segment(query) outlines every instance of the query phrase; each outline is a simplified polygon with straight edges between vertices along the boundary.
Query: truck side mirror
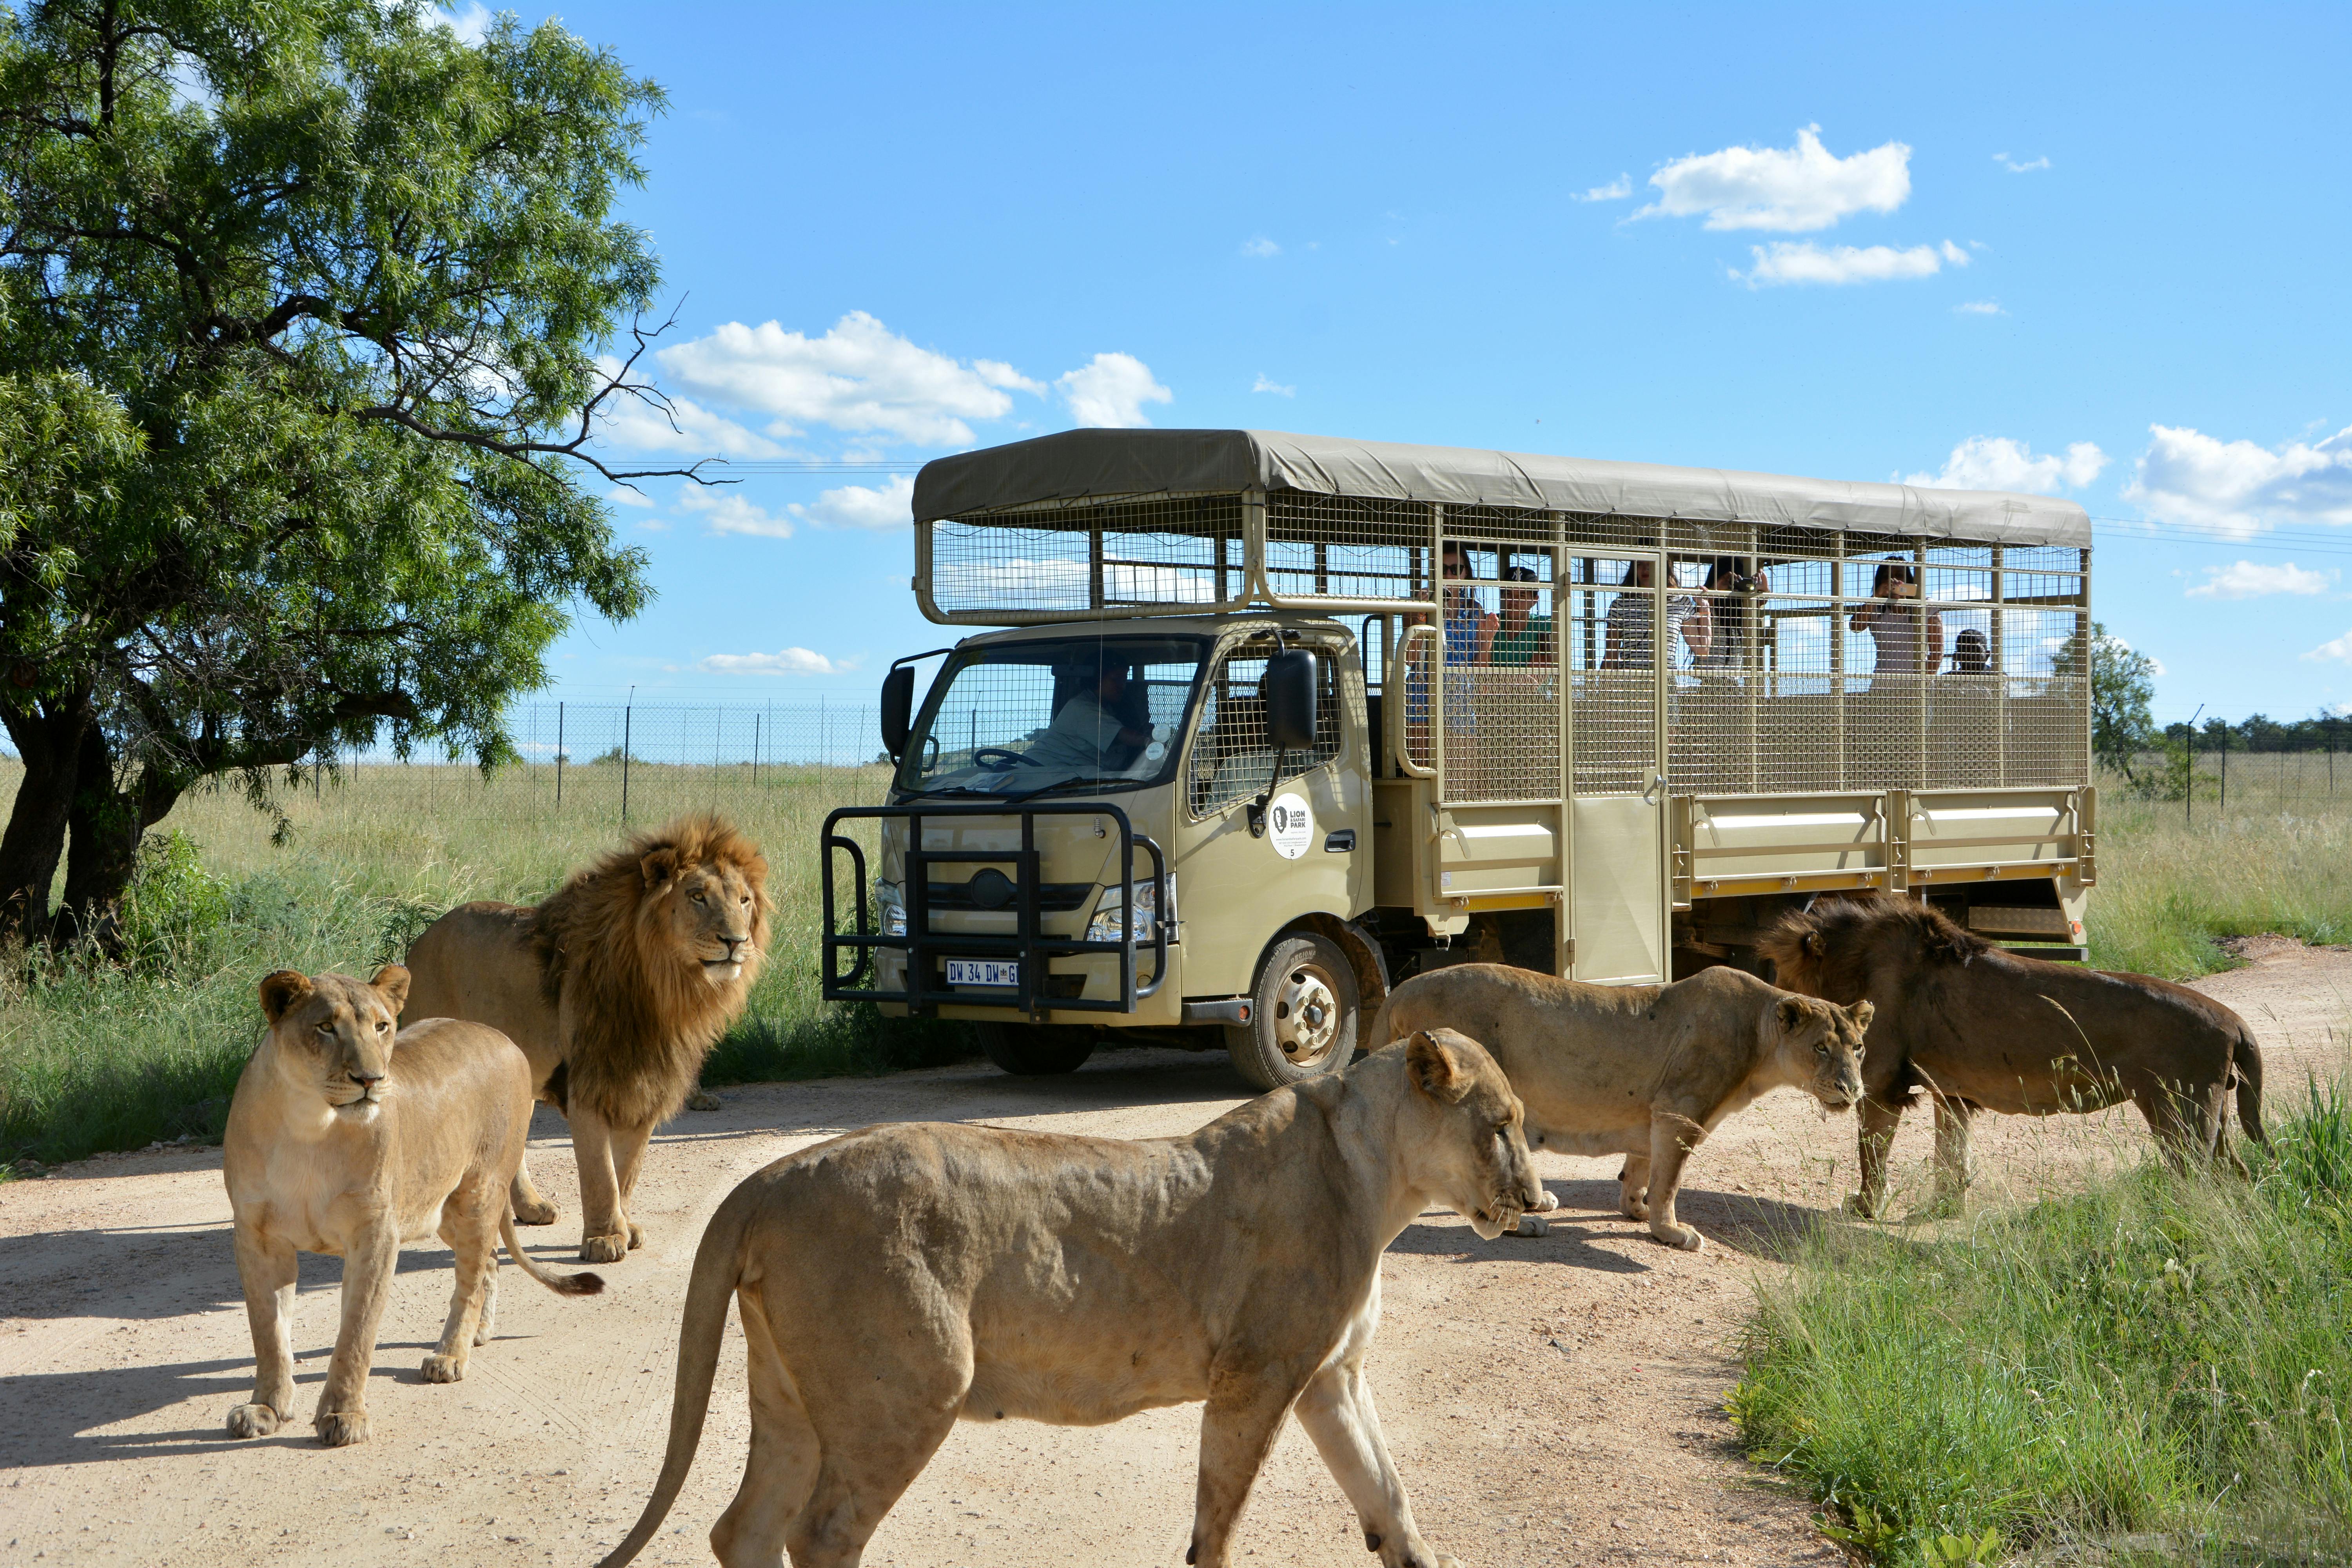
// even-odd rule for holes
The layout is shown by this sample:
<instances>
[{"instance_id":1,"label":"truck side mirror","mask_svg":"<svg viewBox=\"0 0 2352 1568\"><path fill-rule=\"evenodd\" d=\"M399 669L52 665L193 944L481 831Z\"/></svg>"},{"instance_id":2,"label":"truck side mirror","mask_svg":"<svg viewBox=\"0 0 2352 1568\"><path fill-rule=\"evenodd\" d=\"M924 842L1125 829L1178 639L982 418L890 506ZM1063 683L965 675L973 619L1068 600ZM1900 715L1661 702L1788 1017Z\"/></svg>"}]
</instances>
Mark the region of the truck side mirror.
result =
<instances>
[{"instance_id":1,"label":"truck side mirror","mask_svg":"<svg viewBox=\"0 0 2352 1568\"><path fill-rule=\"evenodd\" d=\"M879 726L885 749L894 762L903 754L910 733L915 671L910 665L901 664L893 667L887 674L880 692Z\"/></svg>"},{"instance_id":2,"label":"truck side mirror","mask_svg":"<svg viewBox=\"0 0 2352 1568\"><path fill-rule=\"evenodd\" d=\"M1312 751L1316 743L1318 693L1314 655L1305 649L1294 648L1277 652L1269 658L1260 688L1265 705L1267 744L1276 751Z\"/></svg>"}]
</instances>

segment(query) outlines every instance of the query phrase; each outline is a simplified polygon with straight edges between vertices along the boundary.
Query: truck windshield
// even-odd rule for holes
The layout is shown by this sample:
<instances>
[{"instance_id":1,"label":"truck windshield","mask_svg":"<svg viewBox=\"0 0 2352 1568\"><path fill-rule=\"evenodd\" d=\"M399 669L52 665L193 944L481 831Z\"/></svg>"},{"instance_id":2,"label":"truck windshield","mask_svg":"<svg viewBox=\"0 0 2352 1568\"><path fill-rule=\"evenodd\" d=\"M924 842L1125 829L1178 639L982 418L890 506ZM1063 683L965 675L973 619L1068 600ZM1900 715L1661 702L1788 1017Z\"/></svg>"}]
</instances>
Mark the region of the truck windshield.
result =
<instances>
[{"instance_id":1,"label":"truck windshield","mask_svg":"<svg viewBox=\"0 0 2352 1568\"><path fill-rule=\"evenodd\" d=\"M934 687L898 770L898 789L911 795L981 795L1018 797L1047 791L1136 788L1162 782L1175 766L1179 735L1204 660L1207 644L1198 637L1075 637L985 646L966 650L950 662Z\"/></svg>"}]
</instances>

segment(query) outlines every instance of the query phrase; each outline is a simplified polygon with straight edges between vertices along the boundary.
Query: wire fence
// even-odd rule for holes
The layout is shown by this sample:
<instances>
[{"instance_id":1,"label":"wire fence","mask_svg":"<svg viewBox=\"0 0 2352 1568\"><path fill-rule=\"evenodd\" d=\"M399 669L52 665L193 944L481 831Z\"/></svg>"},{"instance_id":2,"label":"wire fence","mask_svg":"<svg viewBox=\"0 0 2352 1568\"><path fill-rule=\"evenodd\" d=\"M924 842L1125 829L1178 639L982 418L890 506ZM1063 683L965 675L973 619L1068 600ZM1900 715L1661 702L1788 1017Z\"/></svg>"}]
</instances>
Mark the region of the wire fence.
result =
<instances>
[{"instance_id":1,"label":"wire fence","mask_svg":"<svg viewBox=\"0 0 2352 1568\"><path fill-rule=\"evenodd\" d=\"M2129 798L2179 811L2183 821L2192 826L2200 819L2272 814L2311 816L2352 813L2352 748L2323 745L2287 750L2249 748L2226 731L2174 741L2162 748L2133 754L2105 784Z\"/></svg>"}]
</instances>

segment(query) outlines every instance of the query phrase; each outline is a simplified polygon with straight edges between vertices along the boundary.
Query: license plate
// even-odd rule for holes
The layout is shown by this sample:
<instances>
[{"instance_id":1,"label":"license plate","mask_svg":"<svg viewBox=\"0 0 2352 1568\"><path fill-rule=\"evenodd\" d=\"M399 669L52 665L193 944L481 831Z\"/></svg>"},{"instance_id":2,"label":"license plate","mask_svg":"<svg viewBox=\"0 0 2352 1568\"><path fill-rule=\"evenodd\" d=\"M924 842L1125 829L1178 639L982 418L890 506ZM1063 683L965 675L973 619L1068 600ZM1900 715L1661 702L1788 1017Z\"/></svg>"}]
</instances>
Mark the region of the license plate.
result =
<instances>
[{"instance_id":1,"label":"license plate","mask_svg":"<svg viewBox=\"0 0 2352 1568\"><path fill-rule=\"evenodd\" d=\"M1019 984L1019 964L1016 961L963 960L950 959L945 962L948 984L994 987L1017 987Z\"/></svg>"}]
</instances>

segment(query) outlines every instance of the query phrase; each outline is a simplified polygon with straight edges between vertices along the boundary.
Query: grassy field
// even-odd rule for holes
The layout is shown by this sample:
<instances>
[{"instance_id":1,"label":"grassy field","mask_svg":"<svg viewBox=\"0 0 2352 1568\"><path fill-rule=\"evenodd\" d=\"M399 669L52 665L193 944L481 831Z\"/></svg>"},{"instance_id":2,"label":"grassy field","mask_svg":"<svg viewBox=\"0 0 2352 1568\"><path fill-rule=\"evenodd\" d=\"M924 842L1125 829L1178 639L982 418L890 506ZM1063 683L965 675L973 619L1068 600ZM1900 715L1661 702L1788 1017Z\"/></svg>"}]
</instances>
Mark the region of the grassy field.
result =
<instances>
[{"instance_id":1,"label":"grassy field","mask_svg":"<svg viewBox=\"0 0 2352 1568\"><path fill-rule=\"evenodd\" d=\"M252 985L271 968L366 970L403 952L413 933L445 909L470 898L535 901L571 868L618 841L622 789L619 767L609 763L568 767L560 802L552 767L520 767L488 784L464 765L369 766L280 800L285 829L231 792L194 795L172 816L131 911L137 956L123 969L66 959L0 966L0 1163L26 1154L46 1163L182 1135L212 1136L259 1026ZM2118 778L2102 787L2101 876L2089 932L2095 963L2180 977L2228 965L2215 938L2268 931L2338 942L2352 932L2352 765L2341 797L2323 790L2309 763L2239 760L2225 811L2215 781L2202 781L2193 818L2179 803L2133 801ZM767 847L779 913L772 959L746 1018L713 1055L705 1080L715 1083L882 1070L966 1054L968 1032L957 1026L885 1022L868 1009L826 1007L816 995L817 830L831 806L880 798L882 768L690 767L635 763L628 780L630 822L642 827L688 809L719 807ZM0 759L0 800L13 794L15 763Z\"/></svg>"},{"instance_id":2,"label":"grassy field","mask_svg":"<svg viewBox=\"0 0 2352 1568\"><path fill-rule=\"evenodd\" d=\"M554 803L551 768L527 769L487 785L467 767L381 767L284 800L289 832L273 844L273 822L231 793L191 796L162 827L126 916L134 958L121 968L65 958L0 967L0 1162L28 1154L45 1163L179 1136L216 1137L236 1075L259 1033L255 983L274 968L359 972L400 956L415 931L451 905L475 898L535 902L572 868L618 842L617 789L599 767L571 768L564 806ZM631 772L631 823L643 827L688 809L723 808L765 848L778 911L772 955L747 1015L705 1068L709 1084L887 1070L967 1055L969 1032L957 1026L883 1021L868 1008L827 1007L817 996L818 828L833 805L880 798L882 769L765 770L755 786L749 770L636 766ZM0 776L0 800L15 781Z\"/></svg>"},{"instance_id":3,"label":"grassy field","mask_svg":"<svg viewBox=\"0 0 2352 1568\"><path fill-rule=\"evenodd\" d=\"M2338 1563L2352 1560L2352 1104L2324 1085L2252 1154L2254 1184L2139 1163L2081 1193L1985 1215L1956 1238L1920 1242L1827 1224L1795 1244L1793 1271L1763 1284L1733 1411L1752 1456L1806 1486L1827 1505L1832 1531L1884 1563Z\"/></svg>"}]
</instances>

